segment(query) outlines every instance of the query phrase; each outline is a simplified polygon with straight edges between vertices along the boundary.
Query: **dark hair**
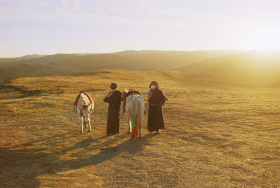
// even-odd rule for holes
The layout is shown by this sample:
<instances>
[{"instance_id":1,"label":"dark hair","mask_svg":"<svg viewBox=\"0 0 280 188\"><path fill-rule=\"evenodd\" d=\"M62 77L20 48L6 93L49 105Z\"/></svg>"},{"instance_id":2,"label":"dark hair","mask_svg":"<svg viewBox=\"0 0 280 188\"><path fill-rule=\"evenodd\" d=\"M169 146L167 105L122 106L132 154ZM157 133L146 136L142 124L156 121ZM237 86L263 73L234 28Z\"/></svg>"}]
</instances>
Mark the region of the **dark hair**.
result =
<instances>
[{"instance_id":1,"label":"dark hair","mask_svg":"<svg viewBox=\"0 0 280 188\"><path fill-rule=\"evenodd\" d=\"M117 84L115 83L111 83L110 88L113 89L117 88Z\"/></svg>"}]
</instances>

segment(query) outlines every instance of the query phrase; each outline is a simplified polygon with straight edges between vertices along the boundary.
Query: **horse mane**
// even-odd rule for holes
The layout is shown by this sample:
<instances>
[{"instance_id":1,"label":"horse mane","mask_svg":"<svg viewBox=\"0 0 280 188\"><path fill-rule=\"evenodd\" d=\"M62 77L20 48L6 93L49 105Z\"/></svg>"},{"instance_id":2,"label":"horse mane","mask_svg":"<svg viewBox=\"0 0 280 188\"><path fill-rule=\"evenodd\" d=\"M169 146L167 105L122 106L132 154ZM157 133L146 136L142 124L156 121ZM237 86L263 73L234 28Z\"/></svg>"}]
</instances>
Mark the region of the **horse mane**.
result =
<instances>
[{"instance_id":1,"label":"horse mane","mask_svg":"<svg viewBox=\"0 0 280 188\"><path fill-rule=\"evenodd\" d=\"M91 96L86 93L87 92L81 91L76 98L75 102L74 103L75 106L77 106L78 101L81 96L82 93L87 96L90 102L90 104L93 104L92 98L90 97ZM82 96L83 103L85 103L84 99Z\"/></svg>"},{"instance_id":2,"label":"horse mane","mask_svg":"<svg viewBox=\"0 0 280 188\"><path fill-rule=\"evenodd\" d=\"M82 100L84 106L88 106L89 105L87 100L86 99L86 95L82 94L80 96Z\"/></svg>"}]
</instances>

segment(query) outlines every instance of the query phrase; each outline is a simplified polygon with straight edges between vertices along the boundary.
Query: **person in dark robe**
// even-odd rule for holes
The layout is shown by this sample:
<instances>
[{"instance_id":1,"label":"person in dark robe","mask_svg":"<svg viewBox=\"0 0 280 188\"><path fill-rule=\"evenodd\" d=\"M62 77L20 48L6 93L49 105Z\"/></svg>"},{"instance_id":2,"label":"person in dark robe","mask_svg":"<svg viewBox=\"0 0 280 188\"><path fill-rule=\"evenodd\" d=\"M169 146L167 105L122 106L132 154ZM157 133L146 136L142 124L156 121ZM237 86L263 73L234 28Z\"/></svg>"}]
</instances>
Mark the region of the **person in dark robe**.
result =
<instances>
[{"instance_id":1,"label":"person in dark robe","mask_svg":"<svg viewBox=\"0 0 280 188\"><path fill-rule=\"evenodd\" d=\"M165 102L167 99L161 90L159 90L159 86L157 82L156 81L152 81L149 87L150 89L148 93L149 110L148 113L148 125L147 127L150 134L154 133L152 132L159 133L160 133L160 129L164 129L164 124L162 106Z\"/></svg>"},{"instance_id":2,"label":"person in dark robe","mask_svg":"<svg viewBox=\"0 0 280 188\"><path fill-rule=\"evenodd\" d=\"M108 107L107 126L107 135L109 135L119 133L120 125L120 109L122 98L122 93L119 91L116 83L112 83L110 86L111 91L110 91L104 99L104 102L108 102L109 103Z\"/></svg>"}]
</instances>

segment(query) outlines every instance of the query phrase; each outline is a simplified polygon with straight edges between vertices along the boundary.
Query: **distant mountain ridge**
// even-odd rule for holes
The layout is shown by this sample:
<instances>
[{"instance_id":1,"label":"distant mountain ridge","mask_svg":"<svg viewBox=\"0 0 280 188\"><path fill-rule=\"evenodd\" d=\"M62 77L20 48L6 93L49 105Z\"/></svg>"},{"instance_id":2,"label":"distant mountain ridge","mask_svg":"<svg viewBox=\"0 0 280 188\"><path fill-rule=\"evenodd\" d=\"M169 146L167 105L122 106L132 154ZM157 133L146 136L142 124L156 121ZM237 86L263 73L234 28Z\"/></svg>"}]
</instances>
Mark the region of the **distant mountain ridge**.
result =
<instances>
[{"instance_id":1,"label":"distant mountain ridge","mask_svg":"<svg viewBox=\"0 0 280 188\"><path fill-rule=\"evenodd\" d=\"M207 51L161 51L146 50L142 51L126 51L115 53L117 54L125 57L144 62L148 62L153 64L157 70L175 70L181 67L200 62L207 59L219 56L226 54L238 53L239 51L228 50L226 51L221 50Z\"/></svg>"},{"instance_id":2,"label":"distant mountain ridge","mask_svg":"<svg viewBox=\"0 0 280 188\"><path fill-rule=\"evenodd\" d=\"M215 81L216 82L224 82L253 83L257 85L280 85L280 51L247 51L247 52L228 50L204 51L158 51L152 50L136 51L131 50L113 53L91 54L66 54L44 55L31 55L14 58L0 58L0 83L8 78L38 76L57 76L86 75L82 72L89 72L95 70L122 70L145 71L169 70L182 71L188 75Z\"/></svg>"}]
</instances>

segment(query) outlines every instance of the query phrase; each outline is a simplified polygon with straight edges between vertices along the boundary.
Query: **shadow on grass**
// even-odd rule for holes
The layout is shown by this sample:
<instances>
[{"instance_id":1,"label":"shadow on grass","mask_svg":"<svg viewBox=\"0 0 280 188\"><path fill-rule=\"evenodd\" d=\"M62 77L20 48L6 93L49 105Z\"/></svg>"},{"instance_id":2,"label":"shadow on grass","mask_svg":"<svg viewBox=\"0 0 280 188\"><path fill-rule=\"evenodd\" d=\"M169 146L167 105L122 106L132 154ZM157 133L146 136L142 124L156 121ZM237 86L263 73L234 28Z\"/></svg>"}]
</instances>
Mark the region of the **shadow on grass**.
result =
<instances>
[{"instance_id":1,"label":"shadow on grass","mask_svg":"<svg viewBox=\"0 0 280 188\"><path fill-rule=\"evenodd\" d=\"M130 135L126 133L124 134L109 136L103 136L93 139L90 137L79 142L71 147L62 149L60 152L47 153L45 152L46 148L36 149L16 149L5 147L0 147L0 183L1 187L39 187L40 181L36 178L41 175L53 174L70 170L83 168L88 166L95 165L108 161L124 152L127 152L133 155L143 150L145 145L147 145L149 138L150 138L156 135L147 135L141 138L134 140L130 140ZM47 142L49 140L54 140L58 141L62 137L68 136L72 133L64 134L53 136L39 140L30 142L23 144L25 146L31 146L35 143ZM59 159L66 154L70 154L74 159L65 160ZM94 151L98 152L97 154L90 156L89 152ZM128 140L122 142L122 140L126 138L127 136ZM115 146L111 146L113 143Z\"/></svg>"},{"instance_id":2,"label":"shadow on grass","mask_svg":"<svg viewBox=\"0 0 280 188\"><path fill-rule=\"evenodd\" d=\"M39 90L29 90L24 87L20 86L6 85L0 85L0 90L13 90L18 92L21 93L20 99L21 98L33 96L37 96L40 95L45 91Z\"/></svg>"},{"instance_id":3,"label":"shadow on grass","mask_svg":"<svg viewBox=\"0 0 280 188\"><path fill-rule=\"evenodd\" d=\"M141 138L134 140L130 140L130 139L121 143L111 147L110 145L115 142L126 137L130 137L130 135L126 133L126 134L119 135L119 136L101 144L102 145L91 147L89 147L88 150L100 150L100 152L86 159L78 159L70 161L73 169L81 168L88 165L96 165L102 163L115 157L125 152L129 153L133 155L143 150L145 146L148 142L149 138L150 138L156 135L147 135ZM93 142L95 140L85 140L78 144L83 144L90 145L90 142ZM78 157L80 153L76 153L73 157Z\"/></svg>"}]
</instances>

